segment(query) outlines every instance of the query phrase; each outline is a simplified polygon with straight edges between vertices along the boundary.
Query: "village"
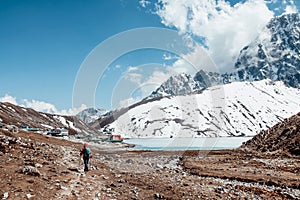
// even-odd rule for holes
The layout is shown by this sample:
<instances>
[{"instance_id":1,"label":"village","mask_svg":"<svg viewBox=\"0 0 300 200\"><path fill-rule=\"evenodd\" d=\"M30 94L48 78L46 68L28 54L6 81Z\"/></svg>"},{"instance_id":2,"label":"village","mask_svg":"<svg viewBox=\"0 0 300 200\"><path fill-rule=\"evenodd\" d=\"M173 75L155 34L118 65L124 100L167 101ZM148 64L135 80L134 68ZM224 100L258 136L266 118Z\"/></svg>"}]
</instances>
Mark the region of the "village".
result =
<instances>
[{"instance_id":1,"label":"village","mask_svg":"<svg viewBox=\"0 0 300 200\"><path fill-rule=\"evenodd\" d=\"M12 133L17 133L21 130L24 131L29 131L35 133L52 136L57 137L63 137L66 139L72 138L81 139L89 139L89 141L96 141L100 140L109 142L114 143L122 142L124 140L121 136L120 134L113 134L105 133L107 134L106 136L91 138L83 136L79 134L74 135L70 135L68 129L64 127L61 127L49 129L44 129L33 127L31 127L27 125L23 125L19 127L15 125L12 125L0 123L0 129L11 132Z\"/></svg>"},{"instance_id":2,"label":"village","mask_svg":"<svg viewBox=\"0 0 300 200\"><path fill-rule=\"evenodd\" d=\"M67 136L69 135L69 133L68 129L64 128L45 129L43 129L34 127L26 126L28 125L23 125L19 127L15 125L3 124L1 122L0 127L1 129L14 133L18 133L19 131L19 130L35 132L36 133L43 134L60 137Z\"/></svg>"}]
</instances>

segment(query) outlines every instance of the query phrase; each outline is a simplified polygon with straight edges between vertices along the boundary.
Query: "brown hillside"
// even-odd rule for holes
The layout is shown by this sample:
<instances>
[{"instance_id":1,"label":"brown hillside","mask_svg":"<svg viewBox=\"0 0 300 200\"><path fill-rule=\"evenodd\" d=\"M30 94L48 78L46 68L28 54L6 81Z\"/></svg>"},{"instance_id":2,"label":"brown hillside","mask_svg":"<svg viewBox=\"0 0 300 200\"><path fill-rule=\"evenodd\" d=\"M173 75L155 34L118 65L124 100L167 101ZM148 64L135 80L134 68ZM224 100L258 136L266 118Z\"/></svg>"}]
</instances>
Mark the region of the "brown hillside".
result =
<instances>
[{"instance_id":1,"label":"brown hillside","mask_svg":"<svg viewBox=\"0 0 300 200\"><path fill-rule=\"evenodd\" d=\"M23 125L35 128L38 128L42 130L46 130L51 128L65 128L69 130L70 134L92 134L99 133L97 130L90 127L76 117L74 116L62 116L53 114L38 112L30 108L26 108L9 103L0 103L0 123L5 124L14 125L20 128Z\"/></svg>"},{"instance_id":2,"label":"brown hillside","mask_svg":"<svg viewBox=\"0 0 300 200\"><path fill-rule=\"evenodd\" d=\"M271 128L265 131L263 131L254 137L250 140L244 143L241 147L241 149L260 152L265 152L289 154L299 156L300 154L300 113L297 114L277 124Z\"/></svg>"}]
</instances>

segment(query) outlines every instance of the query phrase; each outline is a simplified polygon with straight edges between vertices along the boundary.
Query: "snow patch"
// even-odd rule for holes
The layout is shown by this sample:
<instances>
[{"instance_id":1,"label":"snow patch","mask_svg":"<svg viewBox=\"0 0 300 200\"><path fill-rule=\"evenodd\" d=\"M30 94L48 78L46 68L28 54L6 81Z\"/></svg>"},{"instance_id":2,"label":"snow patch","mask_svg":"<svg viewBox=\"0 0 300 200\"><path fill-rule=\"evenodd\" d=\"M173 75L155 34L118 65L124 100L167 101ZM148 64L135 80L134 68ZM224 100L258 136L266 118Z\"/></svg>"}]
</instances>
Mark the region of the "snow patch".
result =
<instances>
[{"instance_id":1,"label":"snow patch","mask_svg":"<svg viewBox=\"0 0 300 200\"><path fill-rule=\"evenodd\" d=\"M14 112L16 112L15 109L11 108L13 107L9 107L7 108Z\"/></svg>"},{"instance_id":2,"label":"snow patch","mask_svg":"<svg viewBox=\"0 0 300 200\"><path fill-rule=\"evenodd\" d=\"M75 127L73 122L69 121L68 120L69 126L69 127L78 132L82 132L83 131Z\"/></svg>"},{"instance_id":3,"label":"snow patch","mask_svg":"<svg viewBox=\"0 0 300 200\"><path fill-rule=\"evenodd\" d=\"M66 119L64 117L60 116L54 116L52 117L60 121L65 127L69 127L69 124L68 124Z\"/></svg>"},{"instance_id":4,"label":"snow patch","mask_svg":"<svg viewBox=\"0 0 300 200\"><path fill-rule=\"evenodd\" d=\"M52 116L61 122L65 127L71 128L78 132L82 132L82 131L74 126L74 123L70 121L65 119L63 116Z\"/></svg>"},{"instance_id":5,"label":"snow patch","mask_svg":"<svg viewBox=\"0 0 300 200\"><path fill-rule=\"evenodd\" d=\"M42 126L49 129L53 129L55 127L49 126L51 125L41 124L41 126Z\"/></svg>"}]
</instances>

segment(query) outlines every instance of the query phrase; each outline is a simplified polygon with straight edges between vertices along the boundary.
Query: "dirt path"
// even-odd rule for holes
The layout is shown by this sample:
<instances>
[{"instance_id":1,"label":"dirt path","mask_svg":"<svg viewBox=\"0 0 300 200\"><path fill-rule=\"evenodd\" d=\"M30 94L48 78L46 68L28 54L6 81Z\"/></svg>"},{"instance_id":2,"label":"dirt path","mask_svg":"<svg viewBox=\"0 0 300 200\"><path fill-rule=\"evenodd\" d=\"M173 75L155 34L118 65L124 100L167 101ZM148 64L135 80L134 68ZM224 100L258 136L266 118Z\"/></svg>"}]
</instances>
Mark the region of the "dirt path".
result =
<instances>
[{"instance_id":1,"label":"dirt path","mask_svg":"<svg viewBox=\"0 0 300 200\"><path fill-rule=\"evenodd\" d=\"M13 134L6 132L0 132L0 197L4 199L108 199L242 199L250 198L265 199L271 198L280 199L295 199L300 198L299 185L299 158L285 157L266 157L246 155L241 152L225 151L202 152L196 151L185 152L179 151L164 152L134 151L124 148L119 145L114 146L98 145L91 145L93 156L91 163L90 172L83 173L83 164L79 157L79 151L82 144L36 134L28 132L22 132L18 134Z\"/></svg>"}]
</instances>

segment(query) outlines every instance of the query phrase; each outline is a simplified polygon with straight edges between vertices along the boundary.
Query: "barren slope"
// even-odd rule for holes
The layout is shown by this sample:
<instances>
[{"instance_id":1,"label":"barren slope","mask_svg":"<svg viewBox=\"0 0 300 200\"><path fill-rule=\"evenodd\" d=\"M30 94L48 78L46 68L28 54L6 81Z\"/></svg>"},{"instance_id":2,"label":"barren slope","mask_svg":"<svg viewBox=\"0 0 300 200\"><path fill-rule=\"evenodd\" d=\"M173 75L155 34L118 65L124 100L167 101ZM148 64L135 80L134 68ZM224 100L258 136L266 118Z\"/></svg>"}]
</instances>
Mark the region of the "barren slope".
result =
<instances>
[{"instance_id":1,"label":"barren slope","mask_svg":"<svg viewBox=\"0 0 300 200\"><path fill-rule=\"evenodd\" d=\"M267 130L263 131L241 146L241 148L249 151L258 152L270 152L276 154L286 153L298 156L300 155L300 112L298 114L286 119Z\"/></svg>"},{"instance_id":2,"label":"barren slope","mask_svg":"<svg viewBox=\"0 0 300 200\"><path fill-rule=\"evenodd\" d=\"M9 103L0 103L0 123L15 125L18 127L24 125L44 130L48 129L57 128L61 128L63 127L69 130L71 134L99 134L99 131L88 126L76 117L74 116L63 116L52 114L38 112L30 108L25 108Z\"/></svg>"}]
</instances>

